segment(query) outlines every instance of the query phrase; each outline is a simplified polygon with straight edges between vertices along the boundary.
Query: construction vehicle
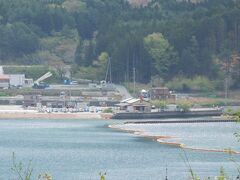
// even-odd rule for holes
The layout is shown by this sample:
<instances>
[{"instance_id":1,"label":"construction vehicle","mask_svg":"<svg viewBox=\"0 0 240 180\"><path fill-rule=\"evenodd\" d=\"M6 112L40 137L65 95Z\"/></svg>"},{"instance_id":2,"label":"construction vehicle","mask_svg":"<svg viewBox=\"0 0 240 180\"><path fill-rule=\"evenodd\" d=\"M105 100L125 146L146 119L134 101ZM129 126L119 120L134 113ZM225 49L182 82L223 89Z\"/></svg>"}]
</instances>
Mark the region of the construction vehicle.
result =
<instances>
[{"instance_id":1,"label":"construction vehicle","mask_svg":"<svg viewBox=\"0 0 240 180\"><path fill-rule=\"evenodd\" d=\"M42 82L53 75L52 74L51 72L48 72L42 76L35 81L34 80L34 85L32 87L35 89L44 89L50 86L49 85L49 84Z\"/></svg>"}]
</instances>

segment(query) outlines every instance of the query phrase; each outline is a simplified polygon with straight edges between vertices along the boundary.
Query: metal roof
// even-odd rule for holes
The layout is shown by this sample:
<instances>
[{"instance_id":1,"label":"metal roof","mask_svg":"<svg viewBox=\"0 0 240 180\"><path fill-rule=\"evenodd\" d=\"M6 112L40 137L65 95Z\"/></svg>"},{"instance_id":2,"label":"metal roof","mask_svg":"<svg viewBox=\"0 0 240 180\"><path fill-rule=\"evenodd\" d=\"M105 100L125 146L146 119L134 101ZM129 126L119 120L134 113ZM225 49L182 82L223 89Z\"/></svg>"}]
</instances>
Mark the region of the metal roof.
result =
<instances>
[{"instance_id":1,"label":"metal roof","mask_svg":"<svg viewBox=\"0 0 240 180\"><path fill-rule=\"evenodd\" d=\"M150 102L143 100L142 100L139 98L129 98L127 99L126 99L120 102L118 105L125 106L135 103L140 101L140 102L144 101L145 102L150 103Z\"/></svg>"},{"instance_id":2,"label":"metal roof","mask_svg":"<svg viewBox=\"0 0 240 180\"><path fill-rule=\"evenodd\" d=\"M0 74L0 79L3 80L9 80L10 79L9 75L6 75Z\"/></svg>"},{"instance_id":3,"label":"metal roof","mask_svg":"<svg viewBox=\"0 0 240 180\"><path fill-rule=\"evenodd\" d=\"M128 98L121 101L121 103L123 103L127 102L132 99L134 98Z\"/></svg>"},{"instance_id":4,"label":"metal roof","mask_svg":"<svg viewBox=\"0 0 240 180\"><path fill-rule=\"evenodd\" d=\"M159 90L157 89L162 90L164 90L162 89L166 90L170 88L164 87L155 87L150 89L155 90Z\"/></svg>"},{"instance_id":5,"label":"metal roof","mask_svg":"<svg viewBox=\"0 0 240 180\"><path fill-rule=\"evenodd\" d=\"M130 105L127 103L118 103L120 104L116 104L116 106L121 106L121 107Z\"/></svg>"},{"instance_id":6,"label":"metal roof","mask_svg":"<svg viewBox=\"0 0 240 180\"><path fill-rule=\"evenodd\" d=\"M140 101L140 99L136 99L134 98L132 99L127 101L127 103L131 104L136 102Z\"/></svg>"}]
</instances>

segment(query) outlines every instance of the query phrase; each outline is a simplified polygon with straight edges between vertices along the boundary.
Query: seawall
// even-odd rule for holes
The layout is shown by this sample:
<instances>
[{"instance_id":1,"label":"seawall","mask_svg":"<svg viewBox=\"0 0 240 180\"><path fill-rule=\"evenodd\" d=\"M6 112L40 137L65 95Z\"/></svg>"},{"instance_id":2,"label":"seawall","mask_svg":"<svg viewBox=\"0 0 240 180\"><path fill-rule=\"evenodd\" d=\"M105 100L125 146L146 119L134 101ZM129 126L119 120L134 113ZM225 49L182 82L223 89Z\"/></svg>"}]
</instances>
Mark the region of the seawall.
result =
<instances>
[{"instance_id":1,"label":"seawall","mask_svg":"<svg viewBox=\"0 0 240 180\"><path fill-rule=\"evenodd\" d=\"M206 111L189 111L185 112L181 111L176 111L166 112L168 111L162 112L124 112L117 113L113 115L112 119L151 119L170 118L186 118L195 117L214 116L218 116L222 115L222 110L210 110Z\"/></svg>"}]
</instances>

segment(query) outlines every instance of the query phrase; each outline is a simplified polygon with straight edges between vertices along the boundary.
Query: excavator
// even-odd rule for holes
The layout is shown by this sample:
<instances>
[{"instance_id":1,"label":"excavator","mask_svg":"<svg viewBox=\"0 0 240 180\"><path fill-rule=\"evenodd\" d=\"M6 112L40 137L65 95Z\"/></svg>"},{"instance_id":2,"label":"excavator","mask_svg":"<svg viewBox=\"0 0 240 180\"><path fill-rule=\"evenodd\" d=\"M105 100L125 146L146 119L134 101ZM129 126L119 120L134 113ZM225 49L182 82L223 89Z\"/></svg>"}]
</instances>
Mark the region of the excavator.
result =
<instances>
[{"instance_id":1,"label":"excavator","mask_svg":"<svg viewBox=\"0 0 240 180\"><path fill-rule=\"evenodd\" d=\"M52 76L52 73L50 72L48 72L42 76L35 81L34 82L34 86L33 84L32 88L37 89L44 89L50 86L48 84L43 82L43 81Z\"/></svg>"}]
</instances>

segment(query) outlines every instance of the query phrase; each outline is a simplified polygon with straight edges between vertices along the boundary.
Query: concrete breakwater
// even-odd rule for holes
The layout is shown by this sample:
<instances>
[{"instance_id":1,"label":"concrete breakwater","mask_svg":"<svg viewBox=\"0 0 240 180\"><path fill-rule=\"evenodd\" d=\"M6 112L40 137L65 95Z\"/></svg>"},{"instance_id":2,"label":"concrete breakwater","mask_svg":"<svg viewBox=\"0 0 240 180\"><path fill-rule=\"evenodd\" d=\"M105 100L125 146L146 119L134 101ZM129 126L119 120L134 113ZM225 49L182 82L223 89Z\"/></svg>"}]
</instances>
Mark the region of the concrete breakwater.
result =
<instances>
[{"instance_id":1,"label":"concrete breakwater","mask_svg":"<svg viewBox=\"0 0 240 180\"><path fill-rule=\"evenodd\" d=\"M160 120L150 121L142 121L126 122L123 124L159 124L164 123L162 124L167 123L215 123L219 122L217 123L226 122L237 122L237 120L233 119L214 119L208 120L204 119L190 120L192 119L187 120L183 119L185 120L162 120L158 121Z\"/></svg>"},{"instance_id":2,"label":"concrete breakwater","mask_svg":"<svg viewBox=\"0 0 240 180\"><path fill-rule=\"evenodd\" d=\"M217 110L212 110L194 111L185 111L187 112L181 111L173 111L155 112L147 112L149 113L143 112L123 112L117 113L113 115L112 119L152 119L171 118L186 118L195 117L214 116L218 116L222 115L222 110L220 109L215 109Z\"/></svg>"}]
</instances>

